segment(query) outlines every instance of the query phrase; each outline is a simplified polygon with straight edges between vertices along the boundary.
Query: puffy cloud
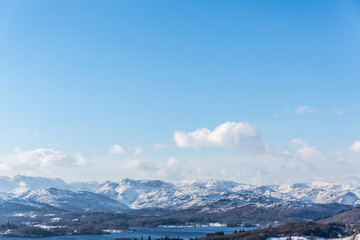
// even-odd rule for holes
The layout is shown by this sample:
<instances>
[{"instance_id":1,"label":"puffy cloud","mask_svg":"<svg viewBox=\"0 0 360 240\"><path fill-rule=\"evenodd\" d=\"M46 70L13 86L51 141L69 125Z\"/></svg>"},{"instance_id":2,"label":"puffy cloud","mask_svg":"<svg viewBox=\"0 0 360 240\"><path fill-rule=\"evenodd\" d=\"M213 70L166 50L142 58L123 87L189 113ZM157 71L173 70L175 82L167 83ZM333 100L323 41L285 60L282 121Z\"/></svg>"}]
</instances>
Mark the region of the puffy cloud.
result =
<instances>
[{"instance_id":1,"label":"puffy cloud","mask_svg":"<svg viewBox=\"0 0 360 240\"><path fill-rule=\"evenodd\" d=\"M114 145L111 147L109 152L112 154L123 154L127 153L126 149L124 147L114 144L116 145Z\"/></svg>"},{"instance_id":2,"label":"puffy cloud","mask_svg":"<svg viewBox=\"0 0 360 240\"><path fill-rule=\"evenodd\" d=\"M25 170L28 171L44 169L48 169L70 167L80 167L88 165L85 157L78 153L72 155L55 150L51 149L39 149L23 152L19 148L15 149L15 154L11 155L1 156L0 159L0 170L17 170L21 171Z\"/></svg>"},{"instance_id":3,"label":"puffy cloud","mask_svg":"<svg viewBox=\"0 0 360 240\"><path fill-rule=\"evenodd\" d=\"M354 152L355 153L360 153L360 141L355 141L350 147L350 151Z\"/></svg>"},{"instance_id":4,"label":"puffy cloud","mask_svg":"<svg viewBox=\"0 0 360 240\"><path fill-rule=\"evenodd\" d=\"M303 105L302 106L298 106L296 110L293 112L298 115L309 113L313 113L317 112L317 110L309 106Z\"/></svg>"},{"instance_id":5,"label":"puffy cloud","mask_svg":"<svg viewBox=\"0 0 360 240\"><path fill-rule=\"evenodd\" d=\"M249 152L257 154L261 154L265 152L266 148L265 144L262 139L261 135L257 132L255 126L248 123L242 122L227 122L222 124L217 127L212 131L206 128L198 129L193 132L184 133L186 132L176 131L174 134L174 140L177 146L183 148L185 147L190 148L199 149L204 147L217 148L225 148L236 151L240 151Z\"/></svg>"}]
</instances>

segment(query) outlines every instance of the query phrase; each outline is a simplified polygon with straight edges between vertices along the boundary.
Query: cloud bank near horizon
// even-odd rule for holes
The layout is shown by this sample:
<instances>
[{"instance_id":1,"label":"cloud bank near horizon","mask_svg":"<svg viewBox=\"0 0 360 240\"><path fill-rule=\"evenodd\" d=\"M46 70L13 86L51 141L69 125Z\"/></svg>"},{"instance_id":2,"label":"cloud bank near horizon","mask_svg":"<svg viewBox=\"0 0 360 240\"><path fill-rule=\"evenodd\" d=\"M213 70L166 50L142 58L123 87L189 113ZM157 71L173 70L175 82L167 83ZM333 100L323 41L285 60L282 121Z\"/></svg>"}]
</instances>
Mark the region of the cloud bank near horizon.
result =
<instances>
[{"instance_id":1,"label":"cloud bank near horizon","mask_svg":"<svg viewBox=\"0 0 360 240\"><path fill-rule=\"evenodd\" d=\"M213 130L206 128L199 128L189 132L177 130L173 135L174 147L167 143L157 143L150 146L138 145L134 147L125 147L115 144L109 148L108 155L91 157L92 161L87 160L81 153L67 153L52 149L37 149L29 151L21 151L18 147L14 153L0 157L0 172L5 173L9 172L34 175L43 173L52 174L59 174L67 169L74 171L92 172L94 176L116 176L120 178L157 179L172 181L201 178L206 179L224 179L255 184L276 184L290 182L294 182L318 180L329 181L337 180L351 182L360 182L360 175L355 171L360 165L358 161L360 154L360 141L353 141L346 152L334 153L329 153L314 145L300 138L296 138L289 140L284 150L279 151L269 142L264 141L262 135L253 124L245 122L228 122L216 126ZM189 152L184 156L183 151Z\"/></svg>"},{"instance_id":2,"label":"cloud bank near horizon","mask_svg":"<svg viewBox=\"0 0 360 240\"><path fill-rule=\"evenodd\" d=\"M0 171L4 172L11 171L16 171L24 173L32 173L37 171L46 170L50 170L62 168L74 168L84 167L88 165L88 163L85 157L79 153L71 154L65 153L58 150L50 149L37 149L29 151L22 151L17 147L14 154L3 156L0 157Z\"/></svg>"}]
</instances>

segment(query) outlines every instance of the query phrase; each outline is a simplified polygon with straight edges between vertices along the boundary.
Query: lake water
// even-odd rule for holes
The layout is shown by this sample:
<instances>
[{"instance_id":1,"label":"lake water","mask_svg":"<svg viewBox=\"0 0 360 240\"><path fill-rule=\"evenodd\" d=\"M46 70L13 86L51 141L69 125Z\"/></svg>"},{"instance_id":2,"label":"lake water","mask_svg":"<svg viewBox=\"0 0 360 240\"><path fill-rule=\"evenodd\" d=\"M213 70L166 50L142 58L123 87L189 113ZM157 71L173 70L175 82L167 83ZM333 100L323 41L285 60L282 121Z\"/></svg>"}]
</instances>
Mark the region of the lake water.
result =
<instances>
[{"instance_id":1,"label":"lake water","mask_svg":"<svg viewBox=\"0 0 360 240\"><path fill-rule=\"evenodd\" d=\"M135 232L125 232L112 234L102 235L89 235L67 236L63 236L43 238L38 238L36 239L57 240L111 240L115 238L129 238L133 239L136 238L140 240L142 235L144 240L147 240L149 235L153 239L167 236L176 238L179 237L185 239L193 238L198 237L202 237L209 233L224 231L225 234L232 233L236 230L249 230L255 228L243 227L230 227L215 226L211 227L158 227L154 228L136 227L130 228L136 230ZM2 237L1 240L24 240L35 239L33 238L12 238Z\"/></svg>"}]
</instances>

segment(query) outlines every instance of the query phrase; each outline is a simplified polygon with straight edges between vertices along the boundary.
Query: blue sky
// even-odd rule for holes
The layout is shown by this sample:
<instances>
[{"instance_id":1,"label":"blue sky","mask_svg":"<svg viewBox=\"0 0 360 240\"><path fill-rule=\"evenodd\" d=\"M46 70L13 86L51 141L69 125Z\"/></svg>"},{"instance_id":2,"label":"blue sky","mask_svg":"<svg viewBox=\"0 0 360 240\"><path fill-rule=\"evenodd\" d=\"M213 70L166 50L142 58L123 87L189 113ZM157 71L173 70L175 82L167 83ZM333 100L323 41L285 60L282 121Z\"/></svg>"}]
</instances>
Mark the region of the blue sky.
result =
<instances>
[{"instance_id":1,"label":"blue sky","mask_svg":"<svg viewBox=\"0 0 360 240\"><path fill-rule=\"evenodd\" d=\"M356 173L359 159L360 121L360 5L357 1L100 1L1 1L0 2L0 175L20 174L62 177L67 180L118 180L126 177L137 178L156 178L172 181L196 178L215 178L260 184L318 180L359 182L360 174ZM227 129L209 135L218 125ZM256 152L252 142L264 149ZM210 131L194 131L205 128ZM290 175L280 176L285 171Z\"/></svg>"}]
</instances>

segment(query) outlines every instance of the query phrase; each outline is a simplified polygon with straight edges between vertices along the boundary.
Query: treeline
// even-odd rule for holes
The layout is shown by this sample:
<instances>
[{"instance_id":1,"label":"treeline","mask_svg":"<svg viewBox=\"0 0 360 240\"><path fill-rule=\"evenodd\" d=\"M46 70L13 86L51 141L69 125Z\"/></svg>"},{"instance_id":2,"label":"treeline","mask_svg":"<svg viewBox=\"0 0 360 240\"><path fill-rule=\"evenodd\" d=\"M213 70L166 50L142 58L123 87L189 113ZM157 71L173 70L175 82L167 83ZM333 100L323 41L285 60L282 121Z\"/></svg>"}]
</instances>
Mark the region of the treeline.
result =
<instances>
[{"instance_id":1,"label":"treeline","mask_svg":"<svg viewBox=\"0 0 360 240\"><path fill-rule=\"evenodd\" d=\"M22 225L11 225L11 228L7 228L2 225L1 228L1 232L5 232L6 230L6 233L2 234L2 236L11 237L33 238L44 237L59 236L64 235L66 234L65 229L56 228L54 229L44 229L37 227Z\"/></svg>"},{"instance_id":2,"label":"treeline","mask_svg":"<svg viewBox=\"0 0 360 240\"><path fill-rule=\"evenodd\" d=\"M41 214L21 215L3 215L0 220L0 224L3 224L0 231L8 234L20 234L28 232L32 235L46 236L80 234L79 235L87 234L91 235L98 234L103 234L103 230L127 230L129 226L140 227L155 227L161 225L207 224L216 222L224 224L228 226L251 226L257 224L264 226L272 224L276 222L281 224L320 217L349 208L350 207L339 204L313 204L311 208L299 206L298 207L278 206L265 208L250 204L243 206L239 207L223 212L219 212L213 213L201 211L201 208L197 208L182 210L148 209L137 210L121 213L62 212L64 213L45 212ZM36 225L39 224L50 226L49 230L37 227L31 228L31 225ZM248 233L240 233L246 237ZM218 237L218 235L207 237ZM27 225L21 224L26 222Z\"/></svg>"},{"instance_id":3,"label":"treeline","mask_svg":"<svg viewBox=\"0 0 360 240\"><path fill-rule=\"evenodd\" d=\"M264 229L260 229L252 230L241 232L225 235L210 235L199 239L202 240L264 240L271 237L280 237L303 236L314 236L325 238L344 236L346 233L346 229L345 225L339 224L321 224L313 222L296 222L274 227L269 227Z\"/></svg>"},{"instance_id":4,"label":"treeline","mask_svg":"<svg viewBox=\"0 0 360 240\"><path fill-rule=\"evenodd\" d=\"M10 223L35 222L57 225L70 224L74 226L85 225L98 226L103 229L117 229L120 227L139 226L144 227L155 227L161 225L185 225L189 223L198 224L219 223L224 224L230 227L245 226L255 226L256 224L264 226L276 223L284 223L315 219L334 214L342 210L349 209L349 206L338 204L313 204L311 207L307 206L288 206L260 207L253 204L246 205L222 212L210 212L202 211L202 208L195 208L182 210L149 209L133 210L123 213L113 213L67 212L50 214L48 213L38 213L34 216L2 216L0 223L12 222ZM62 219L58 222L53 223L51 219L55 217ZM71 221L76 218L78 221Z\"/></svg>"},{"instance_id":5,"label":"treeline","mask_svg":"<svg viewBox=\"0 0 360 240\"><path fill-rule=\"evenodd\" d=\"M156 240L185 240L183 239L178 237L176 238L171 238L167 236L163 237L155 239ZM113 240L133 240L129 238L128 238L116 238ZM151 236L148 236L148 240L151 240ZM134 240L138 240L137 238L132 239ZM143 240L143 237L141 237L141 240Z\"/></svg>"}]
</instances>

